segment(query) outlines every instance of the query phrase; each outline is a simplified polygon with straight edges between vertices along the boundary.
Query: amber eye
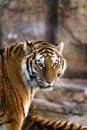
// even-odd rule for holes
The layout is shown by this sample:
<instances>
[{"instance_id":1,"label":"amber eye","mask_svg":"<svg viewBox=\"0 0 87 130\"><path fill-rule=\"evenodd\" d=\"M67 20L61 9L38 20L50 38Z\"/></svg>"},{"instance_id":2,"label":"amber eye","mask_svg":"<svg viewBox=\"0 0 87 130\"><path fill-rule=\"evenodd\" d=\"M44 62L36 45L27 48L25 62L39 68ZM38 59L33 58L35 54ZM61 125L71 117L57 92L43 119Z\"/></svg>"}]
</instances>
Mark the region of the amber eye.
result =
<instances>
[{"instance_id":1,"label":"amber eye","mask_svg":"<svg viewBox=\"0 0 87 130\"><path fill-rule=\"evenodd\" d=\"M56 60L53 64L53 67L56 67L58 65L59 61L60 60Z\"/></svg>"},{"instance_id":2,"label":"amber eye","mask_svg":"<svg viewBox=\"0 0 87 130\"><path fill-rule=\"evenodd\" d=\"M56 62L54 64L53 62L53 67L55 67L59 64Z\"/></svg>"},{"instance_id":3,"label":"amber eye","mask_svg":"<svg viewBox=\"0 0 87 130\"><path fill-rule=\"evenodd\" d=\"M41 60L36 60L36 63L42 70L44 66L43 65L40 61Z\"/></svg>"}]
</instances>

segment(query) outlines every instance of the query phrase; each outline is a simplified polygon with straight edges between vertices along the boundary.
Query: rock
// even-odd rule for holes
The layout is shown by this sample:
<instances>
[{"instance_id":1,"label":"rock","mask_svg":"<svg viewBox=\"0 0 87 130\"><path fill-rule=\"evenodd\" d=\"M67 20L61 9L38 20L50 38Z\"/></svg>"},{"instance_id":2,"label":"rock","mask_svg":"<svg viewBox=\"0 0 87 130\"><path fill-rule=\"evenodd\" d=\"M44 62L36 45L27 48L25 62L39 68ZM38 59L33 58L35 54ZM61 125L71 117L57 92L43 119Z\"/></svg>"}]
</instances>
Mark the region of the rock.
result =
<instances>
[{"instance_id":1,"label":"rock","mask_svg":"<svg viewBox=\"0 0 87 130\"><path fill-rule=\"evenodd\" d=\"M54 120L52 119L59 120L61 119L62 120L67 120L68 116L67 114L67 110L65 110L61 104L58 104L51 102L41 99L33 99L33 101L37 108L36 111L36 113L43 116L44 117L49 118L47 119L51 119Z\"/></svg>"},{"instance_id":2,"label":"rock","mask_svg":"<svg viewBox=\"0 0 87 130\"><path fill-rule=\"evenodd\" d=\"M77 103L73 102L65 101L65 103L64 101L62 105L64 106L62 107L66 109L64 110L66 110L68 114L77 115L83 115L85 110L83 106L84 105L78 104L77 106Z\"/></svg>"},{"instance_id":3,"label":"rock","mask_svg":"<svg viewBox=\"0 0 87 130\"><path fill-rule=\"evenodd\" d=\"M84 102L85 101L84 94L84 93L81 94L77 93L73 98L74 101L80 103L80 102Z\"/></svg>"},{"instance_id":4,"label":"rock","mask_svg":"<svg viewBox=\"0 0 87 130\"><path fill-rule=\"evenodd\" d=\"M83 125L87 125L87 114L83 116L79 116L73 115L75 116L70 116L68 119L73 122L75 123L78 122L82 124Z\"/></svg>"},{"instance_id":5,"label":"rock","mask_svg":"<svg viewBox=\"0 0 87 130\"><path fill-rule=\"evenodd\" d=\"M85 0L81 1L83 0L76 1L78 0L71 0L68 2L65 0L63 0L62 4L60 4L60 11L59 9L60 17L60 21L58 33L58 38L61 42L61 40L65 42L65 47L64 54L66 58L68 67L67 68L66 75L69 77L87 77L87 59L86 61L87 53L87 21L87 1Z\"/></svg>"},{"instance_id":6,"label":"rock","mask_svg":"<svg viewBox=\"0 0 87 130\"><path fill-rule=\"evenodd\" d=\"M39 109L39 110L44 111L42 110L49 111L50 111L54 113L66 113L66 112L63 108L61 104L57 104L52 102L49 102L45 100L39 99L33 99L33 101ZM40 106L40 107L39 108L39 106Z\"/></svg>"}]
</instances>

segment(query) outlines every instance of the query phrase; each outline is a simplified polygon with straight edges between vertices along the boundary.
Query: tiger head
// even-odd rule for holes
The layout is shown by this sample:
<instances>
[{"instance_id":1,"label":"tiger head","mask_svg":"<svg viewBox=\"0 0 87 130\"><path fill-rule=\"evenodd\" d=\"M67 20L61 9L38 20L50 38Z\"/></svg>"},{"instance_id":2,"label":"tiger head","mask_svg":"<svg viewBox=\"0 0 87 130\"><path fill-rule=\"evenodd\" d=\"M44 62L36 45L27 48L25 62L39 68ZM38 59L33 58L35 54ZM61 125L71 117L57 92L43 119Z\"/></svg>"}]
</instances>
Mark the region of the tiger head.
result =
<instances>
[{"instance_id":1,"label":"tiger head","mask_svg":"<svg viewBox=\"0 0 87 130\"><path fill-rule=\"evenodd\" d=\"M56 81L57 77L61 77L63 74L66 68L66 62L62 55L63 47L64 46L63 42L59 43L57 44L59 45L53 45L47 42L41 41L34 41L28 42L27 40L24 44L24 48L25 56L22 63L22 72L25 82L29 85L31 86L29 87L35 86L39 86L41 88L48 88L54 85L55 81Z\"/></svg>"}]
</instances>

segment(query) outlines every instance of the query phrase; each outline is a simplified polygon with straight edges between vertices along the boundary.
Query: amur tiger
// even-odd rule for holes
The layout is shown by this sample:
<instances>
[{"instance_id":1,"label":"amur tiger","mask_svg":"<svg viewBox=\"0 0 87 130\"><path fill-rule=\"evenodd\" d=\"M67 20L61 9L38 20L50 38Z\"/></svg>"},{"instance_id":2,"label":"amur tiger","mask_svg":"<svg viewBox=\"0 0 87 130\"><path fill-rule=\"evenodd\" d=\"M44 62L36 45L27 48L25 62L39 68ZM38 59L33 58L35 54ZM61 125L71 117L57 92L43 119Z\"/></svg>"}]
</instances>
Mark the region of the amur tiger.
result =
<instances>
[{"instance_id":1,"label":"amur tiger","mask_svg":"<svg viewBox=\"0 0 87 130\"><path fill-rule=\"evenodd\" d=\"M39 88L45 88L43 89L49 88L53 88L53 86L57 78L62 76L66 68L66 62L62 55L63 45L63 43L59 43L58 45L53 45L47 42L43 41L24 41L26 42L21 42L6 46L6 47L1 50L0 51L0 130L20 130L23 123L24 119L26 119L31 102L34 92Z\"/></svg>"},{"instance_id":2,"label":"amur tiger","mask_svg":"<svg viewBox=\"0 0 87 130\"><path fill-rule=\"evenodd\" d=\"M63 46L62 42L56 45L53 45L47 42L43 41L24 41L26 42L21 42L10 45L8 45L2 49L0 51L0 130L20 130L22 125L23 121L27 115L29 109L33 94L37 88L52 88L57 78L58 77L62 76L66 68L66 62L62 55Z\"/></svg>"}]
</instances>

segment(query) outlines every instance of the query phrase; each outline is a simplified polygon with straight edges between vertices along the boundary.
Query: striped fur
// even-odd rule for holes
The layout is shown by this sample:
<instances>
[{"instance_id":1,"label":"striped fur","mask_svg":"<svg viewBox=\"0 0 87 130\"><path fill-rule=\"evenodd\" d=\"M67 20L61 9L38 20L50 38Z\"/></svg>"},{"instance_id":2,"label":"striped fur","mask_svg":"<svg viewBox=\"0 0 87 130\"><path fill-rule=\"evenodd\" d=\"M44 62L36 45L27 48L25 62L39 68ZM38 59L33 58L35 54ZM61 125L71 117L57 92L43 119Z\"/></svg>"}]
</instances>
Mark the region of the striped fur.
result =
<instances>
[{"instance_id":1,"label":"striped fur","mask_svg":"<svg viewBox=\"0 0 87 130\"><path fill-rule=\"evenodd\" d=\"M41 116L36 114L34 109L35 109L34 105L32 104L30 108L30 110L29 114L26 118L22 127L22 130L87 130L87 126L82 126L78 123L75 123L75 124L69 121L62 121L58 120L60 121L54 120L50 120Z\"/></svg>"},{"instance_id":2,"label":"striped fur","mask_svg":"<svg viewBox=\"0 0 87 130\"><path fill-rule=\"evenodd\" d=\"M0 50L0 129L7 130L12 130L12 129L16 130L20 130L23 121L27 115L30 105L31 101L34 91L38 88L52 88L53 85L58 77L62 76L66 68L66 62L62 55L63 45L63 43L59 44L54 46L47 42L41 41L28 41L24 42L21 42L6 46L4 49Z\"/></svg>"}]
</instances>

